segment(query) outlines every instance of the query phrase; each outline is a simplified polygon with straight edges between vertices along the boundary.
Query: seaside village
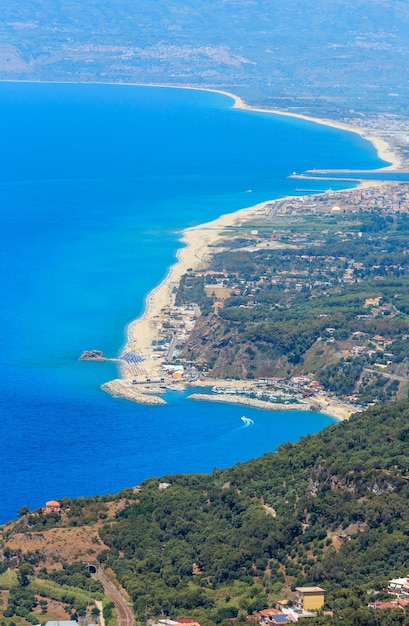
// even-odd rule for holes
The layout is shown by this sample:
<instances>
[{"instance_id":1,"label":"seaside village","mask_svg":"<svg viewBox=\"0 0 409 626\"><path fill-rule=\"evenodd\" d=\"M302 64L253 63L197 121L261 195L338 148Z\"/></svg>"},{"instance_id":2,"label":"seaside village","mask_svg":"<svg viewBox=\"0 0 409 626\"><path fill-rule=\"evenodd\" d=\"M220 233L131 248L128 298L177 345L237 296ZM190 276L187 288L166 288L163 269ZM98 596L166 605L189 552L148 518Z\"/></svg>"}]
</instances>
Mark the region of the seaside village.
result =
<instances>
[{"instance_id":1,"label":"seaside village","mask_svg":"<svg viewBox=\"0 0 409 626\"><path fill-rule=\"evenodd\" d=\"M120 358L123 378L104 384L102 388L114 395L149 404L166 403L161 396L168 388L183 389L185 385L206 387L203 393L192 395L193 399L215 399L277 410L296 404L298 409L322 410L338 419L348 418L350 414L363 408L353 395L339 397L324 388L322 384L307 372L285 379L270 377L251 381L213 380L205 368L198 370L194 363L181 359L179 355L200 315L200 308L195 304L175 305L179 282L169 284L167 303L160 309L152 310L148 315L152 339L149 345L142 348L136 343L129 342L125 352ZM236 272L212 271L203 262L196 269L189 268L194 275L204 277L206 295L212 299L213 310L216 316L223 307L225 299L232 294L245 294L246 300L242 307L247 308L257 307L257 292L268 282L280 286L285 290L298 292L335 285L352 285L359 282L367 269L362 262L329 256L322 261L331 271L330 277L311 263L309 267L301 271L280 271L273 275L260 276L257 282L247 280ZM279 217L352 215L364 209L385 215L397 213L409 214L409 186L405 184L382 184L375 182L371 187L363 185L353 190L331 191L311 196L292 197L266 203L263 207L263 218L266 223ZM380 334L369 336L358 330L352 334L352 342L344 342L343 358L378 355L380 363L374 362L378 371L384 370L392 357L388 351L391 341ZM247 232L252 243L248 250L259 250L268 247L296 248L308 243L319 243L323 233L317 233L317 242L311 241L311 233L288 229L273 230L266 241L255 228ZM367 299L365 315L367 319L396 315L390 304L384 304L380 298ZM348 241L362 237L362 233L342 228L334 234L343 246L348 246ZM335 328L327 327L322 340L329 345L335 342ZM84 358L95 358L99 356L86 353Z\"/></svg>"}]
</instances>

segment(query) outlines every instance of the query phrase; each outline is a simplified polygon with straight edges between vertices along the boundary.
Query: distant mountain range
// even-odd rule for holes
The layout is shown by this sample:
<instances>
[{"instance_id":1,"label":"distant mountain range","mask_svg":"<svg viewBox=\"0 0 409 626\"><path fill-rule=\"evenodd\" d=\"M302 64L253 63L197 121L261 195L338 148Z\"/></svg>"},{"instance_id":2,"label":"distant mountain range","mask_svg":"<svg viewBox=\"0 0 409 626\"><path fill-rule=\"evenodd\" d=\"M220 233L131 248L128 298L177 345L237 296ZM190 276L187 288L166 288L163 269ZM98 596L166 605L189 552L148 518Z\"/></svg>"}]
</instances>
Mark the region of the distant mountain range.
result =
<instances>
[{"instance_id":1,"label":"distant mountain range","mask_svg":"<svg viewBox=\"0 0 409 626\"><path fill-rule=\"evenodd\" d=\"M245 97L247 101L272 106L288 107L337 115L352 109L362 112L388 111L402 115L408 114L409 4L399 0L318 0L310 3L300 0L175 0L137 3L133 0L16 0L3 5L0 19L0 79L91 81L181 84L230 89Z\"/></svg>"}]
</instances>

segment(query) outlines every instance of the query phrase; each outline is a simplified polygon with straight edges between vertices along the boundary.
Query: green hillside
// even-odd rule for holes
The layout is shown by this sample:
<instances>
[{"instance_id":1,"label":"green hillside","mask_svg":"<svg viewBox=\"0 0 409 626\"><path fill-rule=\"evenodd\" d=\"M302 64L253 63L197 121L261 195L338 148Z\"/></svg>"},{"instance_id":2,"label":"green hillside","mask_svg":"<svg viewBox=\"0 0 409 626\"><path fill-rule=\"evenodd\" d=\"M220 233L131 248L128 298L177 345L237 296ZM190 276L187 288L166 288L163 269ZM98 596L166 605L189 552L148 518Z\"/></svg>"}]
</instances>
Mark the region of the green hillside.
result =
<instances>
[{"instance_id":1,"label":"green hillside","mask_svg":"<svg viewBox=\"0 0 409 626\"><path fill-rule=\"evenodd\" d=\"M181 608L195 609L202 620L205 614L217 622L220 615L220 598L230 597L226 605L251 612L264 607L287 585L292 587L311 583L318 584L328 590L382 587L389 577L406 574L409 554L408 536L409 532L409 404L405 402L379 407L296 443L282 445L277 452L224 471L215 470L212 475L170 476L162 478L171 485L163 490L158 489L158 479L144 482L138 502L130 505L99 533L111 550L106 563L112 567L140 610L147 604L152 612L173 612Z\"/></svg>"},{"instance_id":2,"label":"green hillside","mask_svg":"<svg viewBox=\"0 0 409 626\"><path fill-rule=\"evenodd\" d=\"M299 203L298 213L294 214L297 201L281 201L271 207L281 207L280 211L228 233L220 248L213 248L208 270L192 271L182 277L175 302L183 304L197 303L202 314L179 354L180 358L195 362L199 370L205 369L214 378L256 379L277 378L286 382L293 376L306 375L316 379L325 390L361 407L372 402L383 402L397 395L407 397L409 330L407 295L409 287L409 258L406 252L409 232L409 218L396 210L400 198L407 193L406 185L396 187L392 185L373 192L372 198L377 208L368 207L360 191L344 192L335 196L327 193ZM345 208L341 211L333 213L331 207L338 202ZM215 310L214 302L220 299L222 307Z\"/></svg>"},{"instance_id":3,"label":"green hillside","mask_svg":"<svg viewBox=\"0 0 409 626\"><path fill-rule=\"evenodd\" d=\"M382 612L367 608L369 599L383 597L382 590L389 578L407 575L409 554L409 401L376 407L294 444L284 443L278 451L225 470L216 469L210 475L174 475L146 481L137 489L128 489L118 495L63 502L64 512L61 518L46 518L40 513L25 513L19 522L6 526L3 532L5 560L1 568L17 567L19 581L24 562L30 561L32 565L26 579L36 575L37 587L26 580L25 590L43 588L47 580L57 584L82 585L78 569L71 569L54 546L51 561L46 560L46 545L57 542L55 533L62 532L67 543L72 529L77 551L70 560L98 559L107 572L112 571L133 601L137 617L181 614L195 617L203 626L219 623L230 617L242 617L273 604L278 598L291 598L295 586L315 584L327 590L326 608L334 612L338 624L409 624L404 610ZM81 527L92 536L95 556L88 549L79 559L78 540ZM16 537L27 537L28 531L30 539L24 550L11 549ZM332 617L321 616L308 623L333 624ZM43 549L34 552L31 548L36 537L42 537ZM81 604L71 593L72 611L77 611ZM64 566L64 574L52 573L60 561ZM10 616L10 609L3 607L6 616Z\"/></svg>"}]
</instances>

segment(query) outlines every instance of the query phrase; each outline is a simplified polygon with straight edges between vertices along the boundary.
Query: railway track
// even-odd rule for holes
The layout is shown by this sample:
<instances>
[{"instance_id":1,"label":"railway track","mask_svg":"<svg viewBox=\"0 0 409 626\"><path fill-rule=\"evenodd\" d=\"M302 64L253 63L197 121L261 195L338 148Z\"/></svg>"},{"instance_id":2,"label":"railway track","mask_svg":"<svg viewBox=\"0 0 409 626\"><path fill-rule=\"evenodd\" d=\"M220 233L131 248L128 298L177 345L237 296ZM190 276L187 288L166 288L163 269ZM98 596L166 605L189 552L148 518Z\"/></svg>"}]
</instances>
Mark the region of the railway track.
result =
<instances>
[{"instance_id":1,"label":"railway track","mask_svg":"<svg viewBox=\"0 0 409 626\"><path fill-rule=\"evenodd\" d=\"M134 612L131 604L125 596L123 592L112 583L100 569L92 577L100 581L104 588L105 593L114 604L117 614L117 626L134 626L135 620Z\"/></svg>"}]
</instances>

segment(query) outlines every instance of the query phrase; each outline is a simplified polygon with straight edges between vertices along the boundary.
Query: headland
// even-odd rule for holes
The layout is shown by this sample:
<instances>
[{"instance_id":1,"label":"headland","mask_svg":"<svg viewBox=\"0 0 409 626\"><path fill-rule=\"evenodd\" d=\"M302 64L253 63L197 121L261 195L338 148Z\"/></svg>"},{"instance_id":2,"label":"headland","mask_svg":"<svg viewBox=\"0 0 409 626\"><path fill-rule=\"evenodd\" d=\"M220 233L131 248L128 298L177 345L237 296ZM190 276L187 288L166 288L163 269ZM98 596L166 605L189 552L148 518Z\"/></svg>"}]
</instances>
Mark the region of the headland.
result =
<instances>
[{"instance_id":1,"label":"headland","mask_svg":"<svg viewBox=\"0 0 409 626\"><path fill-rule=\"evenodd\" d=\"M223 402L230 402L272 410L289 410L294 409L319 411L341 421L362 408L319 390L310 399L303 384L294 386L291 390L292 397L291 402L287 399L288 384L281 380L256 381L223 379L211 380L206 372L199 372L194 363L180 364L176 358L180 347L184 345L201 313L197 304L183 305L177 302L177 293L182 277L190 272L204 271L208 266L212 253L223 250L223 242L246 223L261 222L281 210L286 201L291 203L296 197L298 203L310 202L314 196L308 195L269 201L226 215L207 223L183 230L181 241L182 245L177 254L177 262L169 270L164 280L147 295L143 315L128 325L126 344L119 359L121 377L102 385L102 389L115 396L122 397L144 404L162 404L166 402L160 395L164 393L166 388L184 388L188 386L200 386L211 387L215 393L192 394L191 398L195 400L215 400ZM373 143L381 159L391 164L376 171L402 171L403 161L399 154L383 139L346 124L286 112L250 107L245 104L242 99L228 92L213 90L233 98L234 107L258 112L290 116L356 133ZM387 183L380 181L360 181L360 187L364 189L381 187ZM261 398L268 387L274 383L276 391L274 398ZM343 170L356 182L353 170ZM349 189L340 194L348 195ZM330 169L321 172L330 174ZM280 247L279 243L269 245Z\"/></svg>"}]
</instances>

